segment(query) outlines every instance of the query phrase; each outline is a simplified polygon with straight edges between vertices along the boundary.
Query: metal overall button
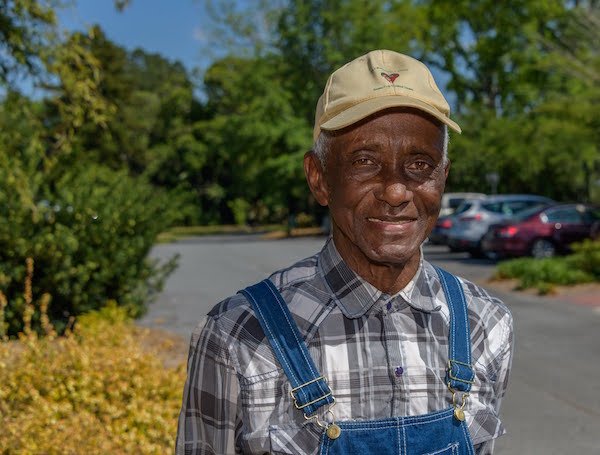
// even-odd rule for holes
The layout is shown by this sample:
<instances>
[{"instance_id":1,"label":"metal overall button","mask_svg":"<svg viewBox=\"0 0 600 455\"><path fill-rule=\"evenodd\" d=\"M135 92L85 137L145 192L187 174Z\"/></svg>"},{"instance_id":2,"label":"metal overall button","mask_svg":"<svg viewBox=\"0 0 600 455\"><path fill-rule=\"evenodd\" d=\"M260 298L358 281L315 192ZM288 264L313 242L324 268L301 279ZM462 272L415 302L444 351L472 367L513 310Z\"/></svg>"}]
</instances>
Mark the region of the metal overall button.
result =
<instances>
[{"instance_id":1,"label":"metal overall button","mask_svg":"<svg viewBox=\"0 0 600 455\"><path fill-rule=\"evenodd\" d=\"M457 404L456 397L458 391L454 390L448 382L448 387L452 394L452 399L454 410L454 417L461 422L465 420L465 414L463 410L467 400L469 393L462 392L462 396L461 405Z\"/></svg>"}]
</instances>

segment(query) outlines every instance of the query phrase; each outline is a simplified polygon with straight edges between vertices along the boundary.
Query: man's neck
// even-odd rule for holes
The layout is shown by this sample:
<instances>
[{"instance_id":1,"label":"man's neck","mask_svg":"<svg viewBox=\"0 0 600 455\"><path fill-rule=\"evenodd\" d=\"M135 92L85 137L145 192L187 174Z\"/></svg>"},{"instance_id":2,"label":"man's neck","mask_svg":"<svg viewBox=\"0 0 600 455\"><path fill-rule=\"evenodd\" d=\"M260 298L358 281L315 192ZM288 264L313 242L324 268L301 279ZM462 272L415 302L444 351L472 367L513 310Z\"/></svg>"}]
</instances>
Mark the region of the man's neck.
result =
<instances>
[{"instance_id":1,"label":"man's neck","mask_svg":"<svg viewBox=\"0 0 600 455\"><path fill-rule=\"evenodd\" d=\"M381 263L370 261L356 246L349 254L347 249L341 249L337 247L335 236L334 237L334 244L341 257L348 267L353 270L356 274L379 290L389 295L395 295L407 286L414 277L419 269L421 256L421 249L407 261L403 263Z\"/></svg>"}]
</instances>

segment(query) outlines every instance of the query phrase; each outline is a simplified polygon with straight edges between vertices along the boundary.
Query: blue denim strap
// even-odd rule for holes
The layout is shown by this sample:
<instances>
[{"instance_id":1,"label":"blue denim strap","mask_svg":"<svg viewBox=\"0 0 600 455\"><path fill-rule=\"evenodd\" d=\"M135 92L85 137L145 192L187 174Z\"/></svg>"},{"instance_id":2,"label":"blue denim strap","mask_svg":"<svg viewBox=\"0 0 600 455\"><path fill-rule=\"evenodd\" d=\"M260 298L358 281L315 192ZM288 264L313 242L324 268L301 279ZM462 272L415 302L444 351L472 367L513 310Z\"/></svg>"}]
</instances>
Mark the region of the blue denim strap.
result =
<instances>
[{"instance_id":1,"label":"blue denim strap","mask_svg":"<svg viewBox=\"0 0 600 455\"><path fill-rule=\"evenodd\" d=\"M462 286L457 277L435 266L448 304L450 312L449 347L449 362L446 377L447 384L453 389L463 392L469 392L473 383L475 375L472 365L471 354L470 330L467 306Z\"/></svg>"},{"instance_id":2,"label":"blue denim strap","mask_svg":"<svg viewBox=\"0 0 600 455\"><path fill-rule=\"evenodd\" d=\"M259 283L240 291L250 302L262 327L292 386L292 396L296 407L302 411L307 417L317 411L321 406L334 403L334 398L326 379L320 375L296 325L286 303L276 288L270 280L265 279Z\"/></svg>"}]
</instances>

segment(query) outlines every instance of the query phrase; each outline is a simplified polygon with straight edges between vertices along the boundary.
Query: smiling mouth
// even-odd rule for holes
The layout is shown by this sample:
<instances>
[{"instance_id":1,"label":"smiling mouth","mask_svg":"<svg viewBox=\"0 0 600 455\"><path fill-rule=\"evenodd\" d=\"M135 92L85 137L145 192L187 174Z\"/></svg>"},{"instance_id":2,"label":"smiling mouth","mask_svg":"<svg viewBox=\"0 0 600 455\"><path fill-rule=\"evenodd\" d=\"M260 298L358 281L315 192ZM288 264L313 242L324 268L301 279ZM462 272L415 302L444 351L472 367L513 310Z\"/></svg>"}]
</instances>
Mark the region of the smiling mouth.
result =
<instances>
[{"instance_id":1,"label":"smiling mouth","mask_svg":"<svg viewBox=\"0 0 600 455\"><path fill-rule=\"evenodd\" d=\"M401 225L413 222L416 219L383 219L371 217L370 217L366 220L373 222L385 224L390 225Z\"/></svg>"}]
</instances>

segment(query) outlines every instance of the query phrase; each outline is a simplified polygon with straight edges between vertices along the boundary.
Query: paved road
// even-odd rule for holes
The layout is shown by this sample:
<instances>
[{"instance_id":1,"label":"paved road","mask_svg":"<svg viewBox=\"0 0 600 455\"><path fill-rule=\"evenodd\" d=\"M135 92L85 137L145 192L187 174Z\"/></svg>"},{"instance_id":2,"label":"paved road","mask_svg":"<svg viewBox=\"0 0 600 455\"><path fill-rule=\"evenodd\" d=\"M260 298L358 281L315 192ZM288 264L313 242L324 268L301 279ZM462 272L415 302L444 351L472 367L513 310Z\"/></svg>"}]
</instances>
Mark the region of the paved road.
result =
<instances>
[{"instance_id":1,"label":"paved road","mask_svg":"<svg viewBox=\"0 0 600 455\"><path fill-rule=\"evenodd\" d=\"M516 350L509 389L500 414L510 434L499 439L495 453L501 455L543 454L600 455L600 295L596 306L578 304L555 298L545 298L490 289L491 293L503 299L512 311L515 322ZM253 236L229 236L193 239L156 247L152 254L163 259L177 253L181 255L179 269L169 278L163 293L140 324L165 328L188 338L198 320L216 303L232 293L267 276L270 272L319 251L325 238L311 238L265 241ZM428 260L454 273L481 284L492 274L493 264L485 260L474 260L465 255L449 253L444 247L425 246L425 255Z\"/></svg>"}]
</instances>

